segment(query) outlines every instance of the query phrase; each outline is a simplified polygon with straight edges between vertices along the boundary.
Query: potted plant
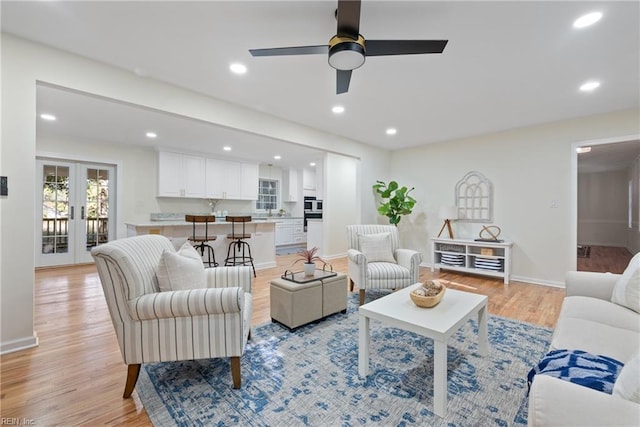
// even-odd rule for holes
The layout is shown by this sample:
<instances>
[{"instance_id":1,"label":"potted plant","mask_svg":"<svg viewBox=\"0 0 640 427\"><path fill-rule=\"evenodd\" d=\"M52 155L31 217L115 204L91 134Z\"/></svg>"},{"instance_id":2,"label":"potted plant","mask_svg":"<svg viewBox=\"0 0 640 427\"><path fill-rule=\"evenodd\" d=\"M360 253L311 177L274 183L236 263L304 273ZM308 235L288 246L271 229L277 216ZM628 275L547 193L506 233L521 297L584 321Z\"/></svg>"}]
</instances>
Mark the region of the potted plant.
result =
<instances>
[{"instance_id":1,"label":"potted plant","mask_svg":"<svg viewBox=\"0 0 640 427\"><path fill-rule=\"evenodd\" d=\"M316 267L315 265L315 261L319 261L324 262L320 257L316 255L318 248L316 247L312 247L314 248L301 250L297 254L299 258L295 260L293 264L294 264L300 261L304 261L304 270L305 276L309 276L314 275Z\"/></svg>"},{"instance_id":2,"label":"potted plant","mask_svg":"<svg viewBox=\"0 0 640 427\"><path fill-rule=\"evenodd\" d=\"M381 198L380 204L377 209L380 214L388 217L390 224L397 226L401 219L401 215L406 215L411 213L417 201L408 194L415 189L413 188L409 189L405 186L400 187L396 181L390 181L388 185L382 181L377 180L372 188Z\"/></svg>"}]
</instances>

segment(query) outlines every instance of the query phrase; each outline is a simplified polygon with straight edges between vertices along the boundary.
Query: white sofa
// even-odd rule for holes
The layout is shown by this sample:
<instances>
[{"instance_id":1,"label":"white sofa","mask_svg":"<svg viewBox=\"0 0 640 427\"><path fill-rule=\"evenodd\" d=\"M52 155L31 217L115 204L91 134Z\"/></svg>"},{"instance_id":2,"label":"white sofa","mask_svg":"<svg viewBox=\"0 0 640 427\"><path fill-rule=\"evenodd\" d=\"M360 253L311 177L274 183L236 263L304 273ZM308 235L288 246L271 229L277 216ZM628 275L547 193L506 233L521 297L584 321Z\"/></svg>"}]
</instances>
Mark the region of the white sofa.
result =
<instances>
[{"instance_id":1,"label":"white sofa","mask_svg":"<svg viewBox=\"0 0 640 427\"><path fill-rule=\"evenodd\" d=\"M617 281L622 275L606 273L580 272L568 272L566 278L566 294L552 339L550 350L563 349L581 350L594 354L608 356L626 364L640 348L640 314L633 310L611 302L612 294ZM609 394L546 375L536 375L530 389L528 422L528 426L640 426L640 404Z\"/></svg>"}]
</instances>

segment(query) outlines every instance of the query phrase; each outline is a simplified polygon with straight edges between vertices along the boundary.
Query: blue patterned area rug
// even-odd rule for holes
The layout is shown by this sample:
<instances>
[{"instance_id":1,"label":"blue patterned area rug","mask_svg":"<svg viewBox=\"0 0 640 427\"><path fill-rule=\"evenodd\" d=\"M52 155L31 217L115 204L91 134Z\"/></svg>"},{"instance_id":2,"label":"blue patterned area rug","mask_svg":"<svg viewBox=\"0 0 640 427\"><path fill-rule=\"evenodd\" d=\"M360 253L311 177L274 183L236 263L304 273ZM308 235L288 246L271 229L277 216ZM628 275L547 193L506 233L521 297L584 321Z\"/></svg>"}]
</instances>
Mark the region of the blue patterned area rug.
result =
<instances>
[{"instance_id":1,"label":"blue patterned area rug","mask_svg":"<svg viewBox=\"0 0 640 427\"><path fill-rule=\"evenodd\" d=\"M358 329L357 296L350 294L348 312L299 328L294 334L277 324L266 324L253 329L252 338L241 361L242 387L238 391L232 388L229 360L221 359L144 364L136 389L154 426L352 426L373 425L396 426L498 426L527 425L527 373L547 351L552 333L550 329L493 316L489 317L489 354L484 358L477 353L477 322L470 321L448 340L448 411L445 419L433 414L433 347L432 340L371 320L371 357L370 374L366 380L358 376Z\"/></svg>"}]
</instances>

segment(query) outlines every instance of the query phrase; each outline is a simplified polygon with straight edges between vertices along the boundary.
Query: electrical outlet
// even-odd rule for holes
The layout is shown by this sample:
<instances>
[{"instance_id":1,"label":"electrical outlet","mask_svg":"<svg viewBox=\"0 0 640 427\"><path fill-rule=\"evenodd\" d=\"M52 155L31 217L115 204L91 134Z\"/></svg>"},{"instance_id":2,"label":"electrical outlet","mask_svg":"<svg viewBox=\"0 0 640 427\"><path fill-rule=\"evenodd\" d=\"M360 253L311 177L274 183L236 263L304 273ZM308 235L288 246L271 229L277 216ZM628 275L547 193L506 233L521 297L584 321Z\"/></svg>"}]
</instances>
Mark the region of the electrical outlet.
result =
<instances>
[{"instance_id":1,"label":"electrical outlet","mask_svg":"<svg viewBox=\"0 0 640 427\"><path fill-rule=\"evenodd\" d=\"M8 177L4 176L0 176L0 196L8 196Z\"/></svg>"},{"instance_id":2,"label":"electrical outlet","mask_svg":"<svg viewBox=\"0 0 640 427\"><path fill-rule=\"evenodd\" d=\"M552 199L550 205L551 208L558 208L558 200L556 199Z\"/></svg>"}]
</instances>

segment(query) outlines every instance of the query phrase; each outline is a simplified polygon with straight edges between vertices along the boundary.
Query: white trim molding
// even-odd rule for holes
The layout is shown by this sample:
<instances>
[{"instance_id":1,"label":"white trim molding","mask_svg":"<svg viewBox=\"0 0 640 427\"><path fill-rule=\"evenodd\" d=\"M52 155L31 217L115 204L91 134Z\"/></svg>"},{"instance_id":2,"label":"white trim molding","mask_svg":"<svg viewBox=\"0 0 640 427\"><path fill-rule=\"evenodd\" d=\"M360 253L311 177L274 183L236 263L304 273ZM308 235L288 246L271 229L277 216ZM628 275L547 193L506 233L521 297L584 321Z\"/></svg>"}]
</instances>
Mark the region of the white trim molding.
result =
<instances>
[{"instance_id":1,"label":"white trim molding","mask_svg":"<svg viewBox=\"0 0 640 427\"><path fill-rule=\"evenodd\" d=\"M4 355L6 354L24 350L38 346L39 342L38 338L35 334L34 336L22 338L14 340L3 342L0 345L0 355Z\"/></svg>"}]
</instances>

